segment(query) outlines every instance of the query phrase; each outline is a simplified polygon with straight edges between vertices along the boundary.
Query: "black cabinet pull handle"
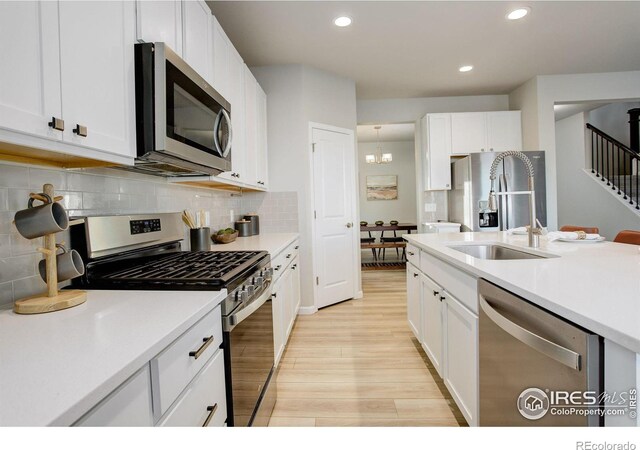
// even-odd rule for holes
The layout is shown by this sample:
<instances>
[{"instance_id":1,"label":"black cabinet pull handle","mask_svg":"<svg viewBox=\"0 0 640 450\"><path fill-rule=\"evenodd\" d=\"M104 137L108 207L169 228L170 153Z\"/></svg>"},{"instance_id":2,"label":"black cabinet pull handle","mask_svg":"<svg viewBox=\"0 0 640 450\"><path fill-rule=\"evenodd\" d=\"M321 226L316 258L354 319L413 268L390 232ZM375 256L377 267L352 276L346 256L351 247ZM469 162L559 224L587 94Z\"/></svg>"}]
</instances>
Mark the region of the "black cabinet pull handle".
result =
<instances>
[{"instance_id":1,"label":"black cabinet pull handle","mask_svg":"<svg viewBox=\"0 0 640 450\"><path fill-rule=\"evenodd\" d=\"M433 295L436 296L439 294L439 291L433 291Z\"/></svg>"},{"instance_id":2,"label":"black cabinet pull handle","mask_svg":"<svg viewBox=\"0 0 640 450\"><path fill-rule=\"evenodd\" d=\"M414 277L418 277L420 275L416 273L413 274Z\"/></svg>"},{"instance_id":3,"label":"black cabinet pull handle","mask_svg":"<svg viewBox=\"0 0 640 450\"><path fill-rule=\"evenodd\" d=\"M446 300L445 299L445 297L444 296L440 296L440 301Z\"/></svg>"},{"instance_id":4,"label":"black cabinet pull handle","mask_svg":"<svg viewBox=\"0 0 640 450\"><path fill-rule=\"evenodd\" d=\"M79 124L76 124L76 126L73 130L73 133L79 135L77 136L86 137L88 133L88 131L87 127Z\"/></svg>"},{"instance_id":5,"label":"black cabinet pull handle","mask_svg":"<svg viewBox=\"0 0 640 450\"><path fill-rule=\"evenodd\" d=\"M297 245L293 248L296 250L300 249L299 248L299 246Z\"/></svg>"},{"instance_id":6,"label":"black cabinet pull handle","mask_svg":"<svg viewBox=\"0 0 640 450\"><path fill-rule=\"evenodd\" d=\"M216 402L213 406L209 406L207 407L207 411L209 411L209 413L205 421L202 426L203 427L207 427L209 423L213 417L218 407L218 405Z\"/></svg>"},{"instance_id":7,"label":"black cabinet pull handle","mask_svg":"<svg viewBox=\"0 0 640 450\"><path fill-rule=\"evenodd\" d=\"M48 123L48 126L56 130L60 131L64 131L64 121L65 120L54 117L52 117L51 122Z\"/></svg>"},{"instance_id":8,"label":"black cabinet pull handle","mask_svg":"<svg viewBox=\"0 0 640 450\"><path fill-rule=\"evenodd\" d=\"M203 338L203 343L198 350L189 352L189 356L192 357L197 360L213 341L213 335L206 338Z\"/></svg>"}]
</instances>

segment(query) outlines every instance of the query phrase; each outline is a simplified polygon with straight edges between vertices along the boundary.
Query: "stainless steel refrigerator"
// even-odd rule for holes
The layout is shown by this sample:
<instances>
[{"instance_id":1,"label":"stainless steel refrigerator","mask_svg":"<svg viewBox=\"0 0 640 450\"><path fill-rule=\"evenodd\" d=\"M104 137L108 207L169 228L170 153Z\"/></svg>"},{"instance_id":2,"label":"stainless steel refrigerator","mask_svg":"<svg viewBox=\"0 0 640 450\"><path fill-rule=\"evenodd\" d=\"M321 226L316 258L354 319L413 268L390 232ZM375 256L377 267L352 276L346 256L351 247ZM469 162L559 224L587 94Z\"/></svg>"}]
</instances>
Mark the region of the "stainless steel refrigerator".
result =
<instances>
[{"instance_id":1,"label":"stainless steel refrigerator","mask_svg":"<svg viewBox=\"0 0 640 450\"><path fill-rule=\"evenodd\" d=\"M462 231L504 231L511 228L529 225L529 195L520 195L498 196L499 206L497 214L488 211L487 204L490 188L490 169L493 161L498 153L475 153L453 162L451 166L452 174L452 188L449 194L449 221L462 224ZM496 192L503 191L528 191L528 178L524 164L517 158L507 157L498 167L495 185ZM547 223L546 208L545 154L541 151L527 151L526 154L534 165L535 183L536 215L544 227Z\"/></svg>"}]
</instances>

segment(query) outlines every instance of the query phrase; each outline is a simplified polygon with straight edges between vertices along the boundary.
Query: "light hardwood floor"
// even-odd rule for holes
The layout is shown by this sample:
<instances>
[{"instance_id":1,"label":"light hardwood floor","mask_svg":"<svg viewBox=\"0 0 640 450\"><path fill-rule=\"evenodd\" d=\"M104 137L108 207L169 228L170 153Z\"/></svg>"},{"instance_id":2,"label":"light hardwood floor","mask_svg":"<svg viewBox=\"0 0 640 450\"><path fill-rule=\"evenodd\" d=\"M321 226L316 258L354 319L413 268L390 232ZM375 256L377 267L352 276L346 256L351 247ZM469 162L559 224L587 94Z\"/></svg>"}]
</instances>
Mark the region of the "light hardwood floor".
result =
<instances>
[{"instance_id":1,"label":"light hardwood floor","mask_svg":"<svg viewBox=\"0 0 640 450\"><path fill-rule=\"evenodd\" d=\"M404 271L373 271L362 273L364 298L345 302L325 308L310 316L299 316L292 332L288 346L281 360L277 384L278 398L269 426L453 426L466 425L462 416L419 344L409 329L406 317L406 283Z\"/></svg>"}]
</instances>

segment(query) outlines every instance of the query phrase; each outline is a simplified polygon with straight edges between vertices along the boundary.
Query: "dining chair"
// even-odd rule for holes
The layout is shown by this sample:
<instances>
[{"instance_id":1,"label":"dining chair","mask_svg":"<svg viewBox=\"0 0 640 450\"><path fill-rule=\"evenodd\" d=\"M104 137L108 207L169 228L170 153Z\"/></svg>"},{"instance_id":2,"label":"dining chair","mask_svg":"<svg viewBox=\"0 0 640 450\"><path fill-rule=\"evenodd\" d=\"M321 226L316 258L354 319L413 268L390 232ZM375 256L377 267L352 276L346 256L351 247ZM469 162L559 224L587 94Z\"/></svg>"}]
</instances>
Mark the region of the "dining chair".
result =
<instances>
[{"instance_id":1,"label":"dining chair","mask_svg":"<svg viewBox=\"0 0 640 450\"><path fill-rule=\"evenodd\" d=\"M599 234L599 228L597 227L589 227L579 226L569 225L565 225L561 227L559 231L566 232L584 231L585 233L592 234Z\"/></svg>"},{"instance_id":2,"label":"dining chair","mask_svg":"<svg viewBox=\"0 0 640 450\"><path fill-rule=\"evenodd\" d=\"M621 243L640 245L640 231L632 230L623 230L618 233L614 239L614 242Z\"/></svg>"},{"instance_id":3,"label":"dining chair","mask_svg":"<svg viewBox=\"0 0 640 450\"><path fill-rule=\"evenodd\" d=\"M363 238L361 237L360 239L362 245L364 243L371 244L375 243L376 238L372 236L371 231L368 231L368 237ZM374 258L374 262L378 260L378 256L375 248L371 248L372 253Z\"/></svg>"},{"instance_id":4,"label":"dining chair","mask_svg":"<svg viewBox=\"0 0 640 450\"><path fill-rule=\"evenodd\" d=\"M380 242L383 244L386 243L399 243L403 242L403 238L397 236L397 231L392 229L393 233L393 237L384 237L384 231L381 232ZM386 248L382 248L382 258L384 261L386 252ZM400 257L399 248L400 247L396 247L396 252L398 257Z\"/></svg>"}]
</instances>

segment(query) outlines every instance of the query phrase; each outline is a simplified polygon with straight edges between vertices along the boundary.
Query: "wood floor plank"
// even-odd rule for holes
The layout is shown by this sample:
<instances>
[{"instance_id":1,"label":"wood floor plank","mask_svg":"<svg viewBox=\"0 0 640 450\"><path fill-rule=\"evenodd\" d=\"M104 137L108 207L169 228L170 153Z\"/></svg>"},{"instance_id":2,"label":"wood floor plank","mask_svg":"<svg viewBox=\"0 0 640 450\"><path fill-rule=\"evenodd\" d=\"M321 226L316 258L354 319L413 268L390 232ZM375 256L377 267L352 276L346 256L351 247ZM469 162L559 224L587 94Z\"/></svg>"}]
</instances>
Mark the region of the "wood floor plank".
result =
<instances>
[{"instance_id":1,"label":"wood floor plank","mask_svg":"<svg viewBox=\"0 0 640 450\"><path fill-rule=\"evenodd\" d=\"M406 383L395 383L367 382L341 383L321 382L311 383L283 382L279 381L277 385L278 389L278 398L333 398L402 399L426 399L431 398L442 399L446 397L436 382Z\"/></svg>"},{"instance_id":2,"label":"wood floor plank","mask_svg":"<svg viewBox=\"0 0 640 450\"><path fill-rule=\"evenodd\" d=\"M394 400L388 399L336 399L332 398L318 399L286 399L278 398L273 412L272 417L353 417L357 418L364 417L393 418L397 418L397 416Z\"/></svg>"},{"instance_id":3,"label":"wood floor plank","mask_svg":"<svg viewBox=\"0 0 640 450\"><path fill-rule=\"evenodd\" d=\"M456 420L446 419L382 419L360 418L317 418L315 421L315 427L432 427L434 426L439 427L443 426L452 427L460 426Z\"/></svg>"},{"instance_id":4,"label":"wood floor plank","mask_svg":"<svg viewBox=\"0 0 640 450\"><path fill-rule=\"evenodd\" d=\"M278 381L283 382L297 382L301 383L310 382L325 382L334 383L349 382L353 383L364 382L387 382L400 383L423 382L433 381L433 377L428 369L424 368L398 369L291 369L282 369L278 376Z\"/></svg>"},{"instance_id":5,"label":"wood floor plank","mask_svg":"<svg viewBox=\"0 0 640 450\"><path fill-rule=\"evenodd\" d=\"M462 415L454 413L451 408L453 401L448 399L394 399L399 418L435 419L455 419L456 416Z\"/></svg>"}]
</instances>

